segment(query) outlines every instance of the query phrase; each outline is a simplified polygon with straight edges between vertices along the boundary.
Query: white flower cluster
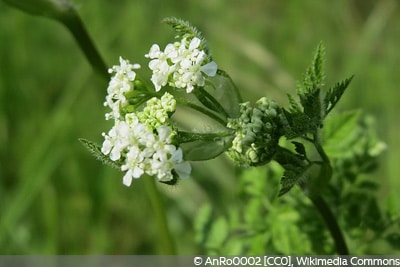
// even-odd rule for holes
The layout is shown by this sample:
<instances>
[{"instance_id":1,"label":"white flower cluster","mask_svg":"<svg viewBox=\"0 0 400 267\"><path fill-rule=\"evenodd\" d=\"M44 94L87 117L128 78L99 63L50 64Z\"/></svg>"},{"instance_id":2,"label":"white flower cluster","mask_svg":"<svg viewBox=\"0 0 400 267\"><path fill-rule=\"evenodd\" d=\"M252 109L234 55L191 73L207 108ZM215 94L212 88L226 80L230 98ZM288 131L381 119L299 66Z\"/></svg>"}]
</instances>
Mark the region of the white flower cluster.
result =
<instances>
[{"instance_id":1,"label":"white flower cluster","mask_svg":"<svg viewBox=\"0 0 400 267\"><path fill-rule=\"evenodd\" d=\"M151 79L157 91L168 84L173 87L186 89L187 93L192 92L196 86L204 86L205 82L205 75L210 76L215 76L218 68L216 63L213 61L210 62L209 58L205 52L199 49L201 44L201 40L196 37L190 40L183 38L180 42L176 42L173 44L168 44L162 52L157 44L155 44L151 47L149 53L145 55L148 58L152 59L149 63L149 67L153 72Z\"/></svg>"},{"instance_id":2,"label":"white flower cluster","mask_svg":"<svg viewBox=\"0 0 400 267\"><path fill-rule=\"evenodd\" d=\"M173 138L176 133L171 124L168 117L176 110L176 101L171 94L165 93L160 99L155 97L148 100L143 110L122 115L120 111L121 106L127 105L126 93L134 90L133 83L136 76L134 69L138 69L138 65L132 65L127 61L120 58L120 66L114 66L110 71L115 73L110 82L105 104L113 110L105 118L114 118L115 124L107 134L103 133L104 141L101 150L102 153L109 156L112 161L118 161L121 165L121 170L126 172L123 178L123 184L130 186L133 178L138 178L145 174L152 176L156 176L160 181L171 181L176 175L181 178L185 178L189 176L191 171L191 165L183 160L183 154L181 148L177 147L172 143Z\"/></svg>"},{"instance_id":3,"label":"white flower cluster","mask_svg":"<svg viewBox=\"0 0 400 267\"><path fill-rule=\"evenodd\" d=\"M120 119L120 109L128 105L127 100L125 96L126 93L133 90L134 86L133 82L136 78L136 74L134 70L140 68L140 64L130 64L128 60L124 60L121 56L119 59L120 65L114 66L107 71L110 73L115 73L112 77L110 81L107 90L106 102L105 100L104 105L110 107L112 111L106 114L106 119Z\"/></svg>"}]
</instances>

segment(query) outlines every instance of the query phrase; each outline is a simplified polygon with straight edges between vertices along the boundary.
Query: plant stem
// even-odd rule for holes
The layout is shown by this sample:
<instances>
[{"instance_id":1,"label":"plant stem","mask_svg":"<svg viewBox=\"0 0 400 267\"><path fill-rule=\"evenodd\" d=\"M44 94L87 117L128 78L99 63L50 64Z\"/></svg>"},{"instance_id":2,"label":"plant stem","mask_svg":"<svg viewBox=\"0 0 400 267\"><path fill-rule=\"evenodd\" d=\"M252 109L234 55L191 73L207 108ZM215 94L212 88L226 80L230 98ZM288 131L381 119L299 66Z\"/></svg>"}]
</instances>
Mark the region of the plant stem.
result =
<instances>
[{"instance_id":1,"label":"plant stem","mask_svg":"<svg viewBox=\"0 0 400 267\"><path fill-rule=\"evenodd\" d=\"M176 99L177 103L186 106L202 113L214 120L220 124L224 126L227 124L225 120L219 117L214 113L202 107L185 100L181 99Z\"/></svg>"},{"instance_id":2,"label":"plant stem","mask_svg":"<svg viewBox=\"0 0 400 267\"><path fill-rule=\"evenodd\" d=\"M330 233L334 240L336 247L336 249L339 255L349 255L349 252L344 237L338 224L331 210L328 205L322 197L323 196L319 196L315 197L310 197L311 200L323 218L328 228Z\"/></svg>"},{"instance_id":3,"label":"plant stem","mask_svg":"<svg viewBox=\"0 0 400 267\"><path fill-rule=\"evenodd\" d=\"M332 212L330 208L326 202L321 195L312 195L309 196L313 203L323 218L334 240L336 245L336 249L339 255L350 255L343 235L335 217ZM329 181L332 175L332 169L329 158L322 146L319 138L319 134L318 132L313 135L313 144L320 156L323 161L323 164L320 175L318 178L320 180L324 179L327 181Z\"/></svg>"},{"instance_id":4,"label":"plant stem","mask_svg":"<svg viewBox=\"0 0 400 267\"><path fill-rule=\"evenodd\" d=\"M85 55L90 64L96 73L97 73L106 80L109 80L109 76L108 74L106 65L95 46L86 29L84 25L76 11L73 8L67 15L63 16L59 19L68 29L72 34L81 49Z\"/></svg>"},{"instance_id":5,"label":"plant stem","mask_svg":"<svg viewBox=\"0 0 400 267\"><path fill-rule=\"evenodd\" d=\"M143 180L145 181L146 187L154 213L159 230L159 234L161 241L161 253L164 255L177 255L175 243L169 228L164 206L159 192L156 186L155 181L152 177L145 177Z\"/></svg>"},{"instance_id":6,"label":"plant stem","mask_svg":"<svg viewBox=\"0 0 400 267\"><path fill-rule=\"evenodd\" d=\"M79 16L74 9L69 14L58 19L69 29L94 70L98 74L107 81L109 80L106 64L99 53L85 28ZM147 177L143 180L145 180L146 187L159 230L159 235L161 239L161 253L165 255L176 255L176 247L169 228L162 200L153 178Z\"/></svg>"}]
</instances>

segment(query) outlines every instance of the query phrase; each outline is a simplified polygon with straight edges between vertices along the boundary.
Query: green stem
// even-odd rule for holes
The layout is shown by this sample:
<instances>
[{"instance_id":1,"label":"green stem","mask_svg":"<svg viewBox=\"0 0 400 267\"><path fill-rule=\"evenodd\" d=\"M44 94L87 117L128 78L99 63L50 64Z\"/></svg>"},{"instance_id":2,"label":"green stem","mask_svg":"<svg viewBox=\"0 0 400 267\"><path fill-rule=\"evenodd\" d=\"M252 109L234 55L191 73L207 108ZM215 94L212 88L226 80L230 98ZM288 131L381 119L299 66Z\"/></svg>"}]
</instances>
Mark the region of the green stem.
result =
<instances>
[{"instance_id":1,"label":"green stem","mask_svg":"<svg viewBox=\"0 0 400 267\"><path fill-rule=\"evenodd\" d=\"M336 249L339 255L350 255L343 235L335 217L332 212L330 208L326 202L321 195L311 195L310 198L317 209L323 218L333 238L336 245ZM320 180L324 179L328 182L332 175L332 169L329 158L322 146L319 138L319 134L318 132L313 135L313 139L314 146L322 159L323 163L320 174L318 178Z\"/></svg>"},{"instance_id":2,"label":"green stem","mask_svg":"<svg viewBox=\"0 0 400 267\"><path fill-rule=\"evenodd\" d=\"M233 134L232 132L228 132L208 133L194 133L182 131L178 131L178 133L177 137L179 141L180 144L185 143L202 140L203 141L216 141L229 136L232 136Z\"/></svg>"},{"instance_id":3,"label":"green stem","mask_svg":"<svg viewBox=\"0 0 400 267\"><path fill-rule=\"evenodd\" d=\"M313 135L313 142L314 146L319 154L322 160L331 168L330 161L329 157L328 156L324 150L321 144L319 134L318 132Z\"/></svg>"},{"instance_id":4,"label":"green stem","mask_svg":"<svg viewBox=\"0 0 400 267\"><path fill-rule=\"evenodd\" d=\"M225 116L223 117L228 117L228 114L219 102L210 94L204 89L204 88L200 87L195 91L195 94L199 101L204 105L210 109L223 114Z\"/></svg>"},{"instance_id":5,"label":"green stem","mask_svg":"<svg viewBox=\"0 0 400 267\"><path fill-rule=\"evenodd\" d=\"M107 67L85 28L78 14L75 11L68 13L68 15L61 18L60 21L69 29L94 70L97 73L107 81L110 79L107 71ZM152 208L158 225L159 233L161 240L161 253L165 255L176 255L176 247L171 233L168 224L162 199L159 192L156 187L154 178L146 177L145 182Z\"/></svg>"},{"instance_id":6,"label":"green stem","mask_svg":"<svg viewBox=\"0 0 400 267\"><path fill-rule=\"evenodd\" d=\"M328 205L325 201L321 196L316 196L318 197L310 197L311 200L323 218L325 223L327 226L330 233L334 240L336 247L336 249L339 255L349 255L348 247L347 246L344 237L338 224L331 210Z\"/></svg>"},{"instance_id":7,"label":"green stem","mask_svg":"<svg viewBox=\"0 0 400 267\"><path fill-rule=\"evenodd\" d=\"M202 107L184 100L182 99L176 99L177 103L188 107L198 111L213 119L214 120L224 126L226 126L227 122L226 121L219 117L214 113Z\"/></svg>"},{"instance_id":8,"label":"green stem","mask_svg":"<svg viewBox=\"0 0 400 267\"><path fill-rule=\"evenodd\" d=\"M152 177L146 177L142 180L146 180L145 181L147 191L156 220L157 224L158 224L159 234L161 241L160 246L161 244L161 253L164 255L176 255L177 253L175 243L169 228L168 223L166 216L165 209L161 196L156 186L155 181Z\"/></svg>"},{"instance_id":9,"label":"green stem","mask_svg":"<svg viewBox=\"0 0 400 267\"><path fill-rule=\"evenodd\" d=\"M81 49L84 53L87 59L96 73L97 73L106 80L109 80L109 76L108 74L106 65L95 46L86 29L84 25L76 11L73 9L67 14L59 19L68 29L72 34Z\"/></svg>"}]
</instances>

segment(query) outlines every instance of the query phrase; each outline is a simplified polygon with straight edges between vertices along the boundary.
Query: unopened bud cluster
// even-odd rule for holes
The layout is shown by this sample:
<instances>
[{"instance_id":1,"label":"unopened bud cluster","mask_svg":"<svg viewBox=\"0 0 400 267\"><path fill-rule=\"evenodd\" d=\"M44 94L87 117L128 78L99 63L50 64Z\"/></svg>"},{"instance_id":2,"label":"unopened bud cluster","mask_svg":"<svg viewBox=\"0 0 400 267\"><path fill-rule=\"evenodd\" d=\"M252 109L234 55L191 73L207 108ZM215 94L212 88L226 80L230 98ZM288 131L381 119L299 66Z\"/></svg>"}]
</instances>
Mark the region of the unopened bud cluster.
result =
<instances>
[{"instance_id":1,"label":"unopened bud cluster","mask_svg":"<svg viewBox=\"0 0 400 267\"><path fill-rule=\"evenodd\" d=\"M237 118L229 119L227 126L235 131L235 136L231 147L227 153L231 159L241 166L255 166L264 164L270 161L275 153L278 146L278 142L280 137L279 130L279 108L278 104L264 97L256 101L256 107L251 107L249 102L247 102L240 104L240 116Z\"/></svg>"}]
</instances>

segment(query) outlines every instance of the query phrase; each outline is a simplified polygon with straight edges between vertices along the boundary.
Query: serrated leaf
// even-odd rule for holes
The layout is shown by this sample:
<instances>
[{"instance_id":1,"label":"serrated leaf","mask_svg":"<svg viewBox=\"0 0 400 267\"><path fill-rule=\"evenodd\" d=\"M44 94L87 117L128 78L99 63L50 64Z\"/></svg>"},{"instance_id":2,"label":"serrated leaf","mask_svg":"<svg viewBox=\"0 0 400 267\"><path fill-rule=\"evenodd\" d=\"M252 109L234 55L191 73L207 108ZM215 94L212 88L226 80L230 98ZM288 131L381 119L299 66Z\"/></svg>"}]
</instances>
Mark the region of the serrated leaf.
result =
<instances>
[{"instance_id":1,"label":"serrated leaf","mask_svg":"<svg viewBox=\"0 0 400 267\"><path fill-rule=\"evenodd\" d=\"M206 44L206 40L201 32L194 26L193 26L187 21L174 17L167 17L162 20L162 22L167 24L173 27L173 28L177 33L179 38L180 37L187 37L191 38L196 37L200 39L201 41L201 47L206 53L208 56L208 49Z\"/></svg>"},{"instance_id":2,"label":"serrated leaf","mask_svg":"<svg viewBox=\"0 0 400 267\"><path fill-rule=\"evenodd\" d=\"M302 112L302 109L295 99L291 94L287 94L289 102L289 112L292 113Z\"/></svg>"},{"instance_id":3,"label":"serrated leaf","mask_svg":"<svg viewBox=\"0 0 400 267\"><path fill-rule=\"evenodd\" d=\"M322 43L320 43L317 48L316 52L315 52L313 60L310 67L308 67L304 76L303 80L297 87L297 92L300 97L304 94L312 92L321 88L324 84L325 75L323 66L325 54L325 49Z\"/></svg>"},{"instance_id":4,"label":"serrated leaf","mask_svg":"<svg viewBox=\"0 0 400 267\"><path fill-rule=\"evenodd\" d=\"M107 165L117 169L120 169L120 165L119 162L115 162L111 160L108 156L104 155L101 151L101 147L97 144L93 142L83 138L82 138L77 139L81 142L96 159Z\"/></svg>"},{"instance_id":5,"label":"serrated leaf","mask_svg":"<svg viewBox=\"0 0 400 267\"><path fill-rule=\"evenodd\" d=\"M294 185L296 185L300 177L299 178L298 173L292 170L285 170L285 171L282 178L281 179L281 189L278 195L279 196L281 196L287 193L291 190Z\"/></svg>"},{"instance_id":6,"label":"serrated leaf","mask_svg":"<svg viewBox=\"0 0 400 267\"><path fill-rule=\"evenodd\" d=\"M318 126L322 124L322 108L320 96L320 89L318 89L299 95L301 104L303 107L304 113L310 118L310 122L313 126L313 128L315 128L320 127Z\"/></svg>"},{"instance_id":7,"label":"serrated leaf","mask_svg":"<svg viewBox=\"0 0 400 267\"><path fill-rule=\"evenodd\" d=\"M324 44L320 43L314 56L314 58L312 66L311 79L316 88L321 88L324 84L325 75L324 71L324 67L325 49Z\"/></svg>"},{"instance_id":8,"label":"serrated leaf","mask_svg":"<svg viewBox=\"0 0 400 267\"><path fill-rule=\"evenodd\" d=\"M331 88L328 90L323 101L324 105L325 112L324 112L326 117L327 116L331 110L335 107L338 102L348 86L352 80L354 76L352 76L336 84Z\"/></svg>"},{"instance_id":9,"label":"serrated leaf","mask_svg":"<svg viewBox=\"0 0 400 267\"><path fill-rule=\"evenodd\" d=\"M298 112L292 113L284 109L283 108L283 113L281 117L281 122L283 127L284 135L289 140L294 138L303 136L308 133L314 130L315 126L312 124L310 119L307 115L302 112Z\"/></svg>"},{"instance_id":10,"label":"serrated leaf","mask_svg":"<svg viewBox=\"0 0 400 267\"><path fill-rule=\"evenodd\" d=\"M360 140L359 135L360 134L358 124L360 117L360 112L356 111L353 111L340 114L336 114L325 121L323 132L323 138L324 148L327 154L331 157L342 157L346 156L351 152L349 149L354 143Z\"/></svg>"},{"instance_id":11,"label":"serrated leaf","mask_svg":"<svg viewBox=\"0 0 400 267\"><path fill-rule=\"evenodd\" d=\"M295 146L295 150L297 153L305 158L306 158L306 150L304 144L299 142L293 141L292 140L292 144L296 145Z\"/></svg>"}]
</instances>

